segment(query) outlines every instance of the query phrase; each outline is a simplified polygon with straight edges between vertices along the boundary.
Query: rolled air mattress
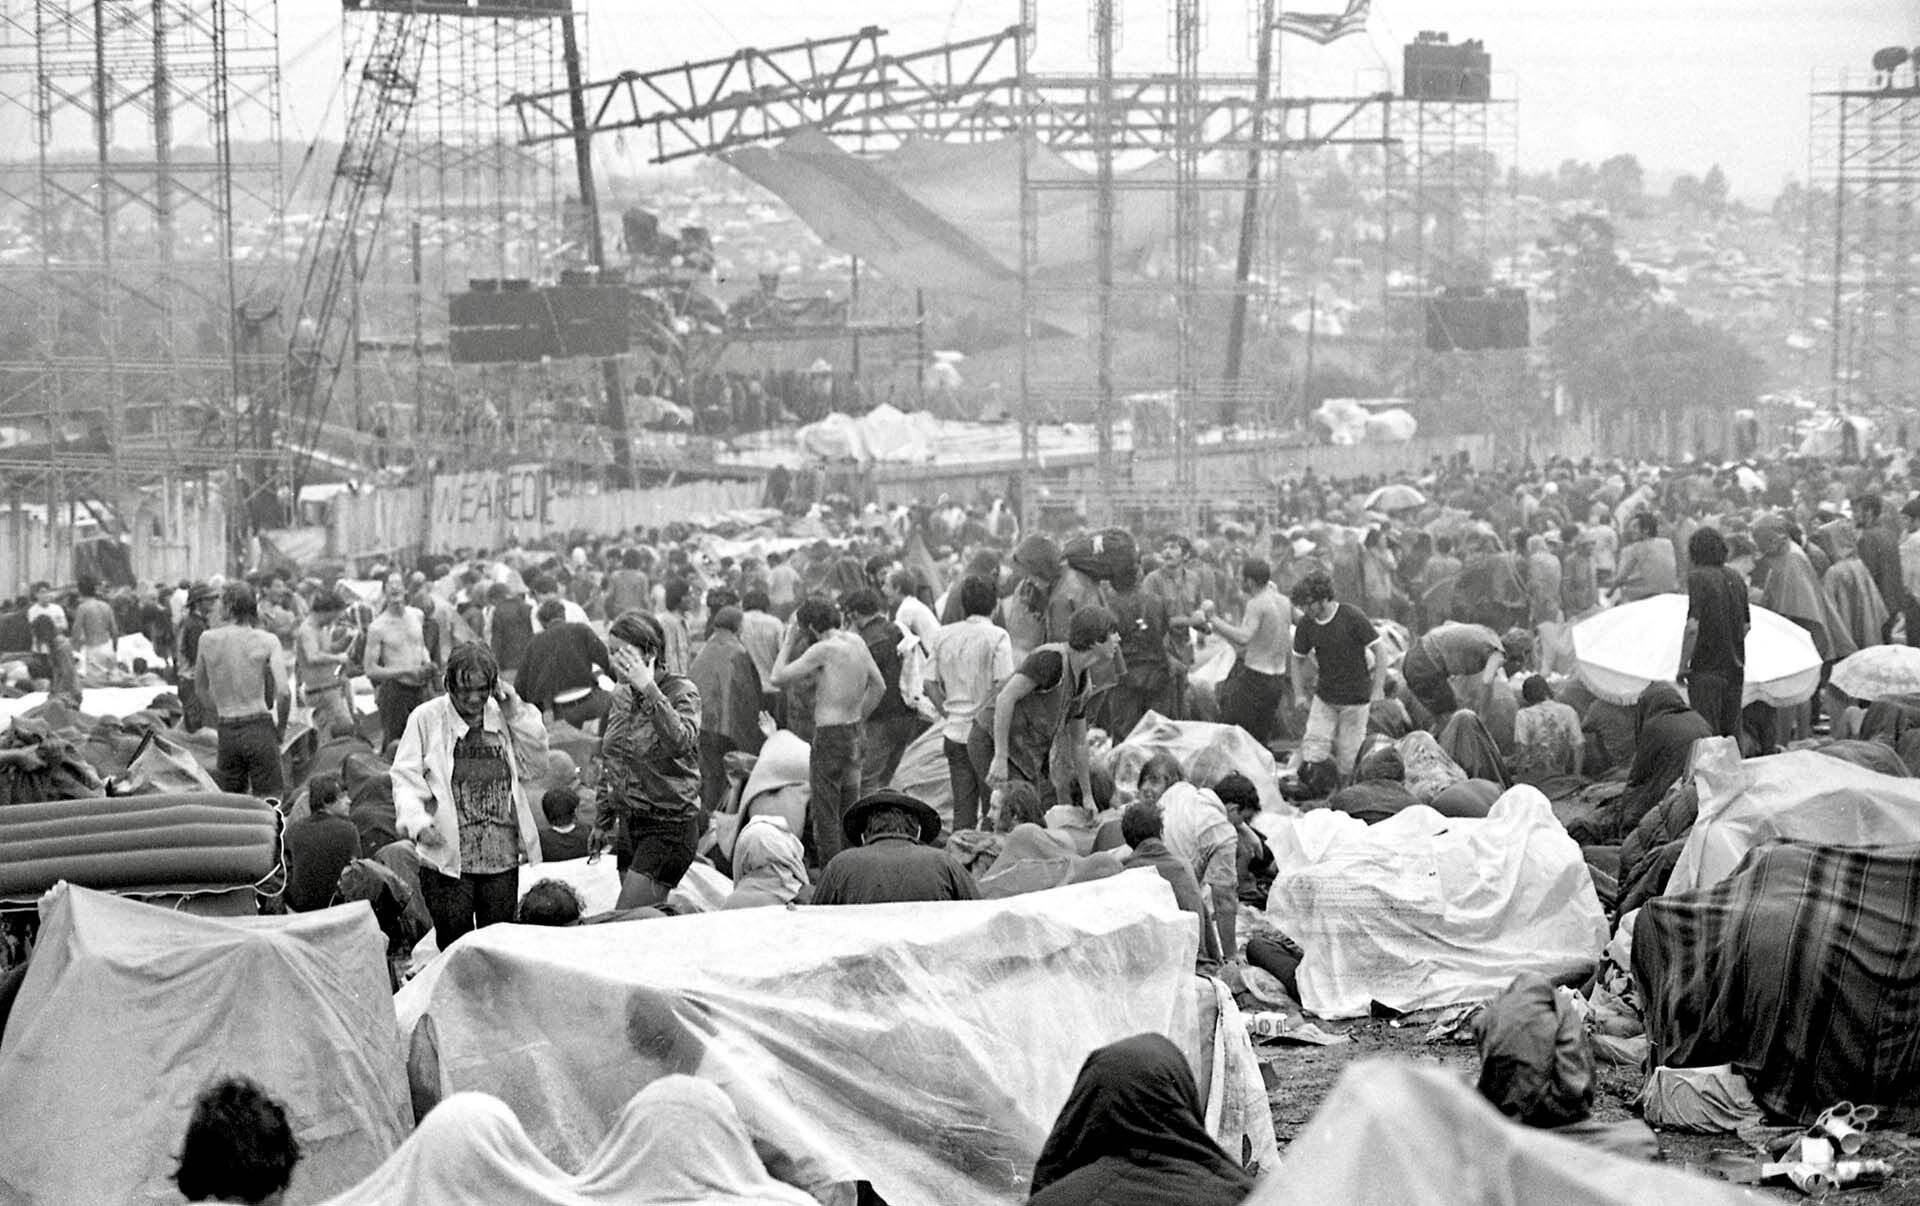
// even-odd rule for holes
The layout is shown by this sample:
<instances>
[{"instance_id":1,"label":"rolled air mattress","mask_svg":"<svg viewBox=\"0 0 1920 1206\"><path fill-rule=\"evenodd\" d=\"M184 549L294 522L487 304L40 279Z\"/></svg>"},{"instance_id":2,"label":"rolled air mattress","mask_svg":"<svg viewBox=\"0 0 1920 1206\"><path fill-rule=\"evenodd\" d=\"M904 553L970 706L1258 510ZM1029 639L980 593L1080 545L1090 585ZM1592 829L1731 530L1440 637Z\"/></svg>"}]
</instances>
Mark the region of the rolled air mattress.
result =
<instances>
[{"instance_id":1,"label":"rolled air mattress","mask_svg":"<svg viewBox=\"0 0 1920 1206\"><path fill-rule=\"evenodd\" d=\"M218 793L183 794L53 801L0 809L0 898L32 899L62 881L104 891L154 890L250 884L267 877L280 862L280 817L271 805L248 797Z\"/></svg>"}]
</instances>

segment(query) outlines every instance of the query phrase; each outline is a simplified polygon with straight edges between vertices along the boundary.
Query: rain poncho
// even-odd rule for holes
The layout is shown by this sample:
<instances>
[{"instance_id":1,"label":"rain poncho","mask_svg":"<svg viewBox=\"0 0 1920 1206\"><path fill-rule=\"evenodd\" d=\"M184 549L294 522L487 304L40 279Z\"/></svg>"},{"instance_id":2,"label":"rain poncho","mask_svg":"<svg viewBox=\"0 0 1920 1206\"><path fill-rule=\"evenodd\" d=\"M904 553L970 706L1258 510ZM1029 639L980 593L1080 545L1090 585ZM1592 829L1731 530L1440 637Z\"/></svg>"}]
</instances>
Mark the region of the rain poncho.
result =
<instances>
[{"instance_id":1,"label":"rain poncho","mask_svg":"<svg viewBox=\"0 0 1920 1206\"><path fill-rule=\"evenodd\" d=\"M1080 856L1070 835L1025 822L1004 835L999 853L989 870L977 880L982 899L997 899L1116 875L1124 869L1119 859L1109 852Z\"/></svg>"},{"instance_id":2,"label":"rain poncho","mask_svg":"<svg viewBox=\"0 0 1920 1206\"><path fill-rule=\"evenodd\" d=\"M1479 1049L1482 1062L1478 1083L1479 1092L1500 1111L1530 1126L1553 1127L1581 1121L1590 1114L1594 1085L1594 1059L1582 1019L1544 976L1528 971L1517 976L1505 991L1488 1005L1480 1020Z\"/></svg>"},{"instance_id":3,"label":"rain poncho","mask_svg":"<svg viewBox=\"0 0 1920 1206\"><path fill-rule=\"evenodd\" d=\"M324 1206L411 1206L415 1203L508 1201L531 1204L570 1203L578 1200L565 1192L566 1174L543 1155L529 1138L514 1114L500 1099L482 1093L464 1092L451 1095L436 1105L413 1133L380 1167L356 1187L328 1201Z\"/></svg>"},{"instance_id":4,"label":"rain poncho","mask_svg":"<svg viewBox=\"0 0 1920 1206\"><path fill-rule=\"evenodd\" d=\"M1755 580L1764 582L1764 606L1808 629L1823 660L1830 661L1845 657L1856 651L1850 632L1832 606L1805 552L1788 539L1779 551L1765 558L1756 570ZM1767 516L1753 526L1756 536L1765 530Z\"/></svg>"},{"instance_id":5,"label":"rain poncho","mask_svg":"<svg viewBox=\"0 0 1920 1206\"><path fill-rule=\"evenodd\" d=\"M1714 735L1705 719L1691 710L1672 683L1653 683L1642 694L1636 716L1635 756L1624 793L1567 826L1570 834L1585 846L1617 844L1664 795L1686 771L1695 741Z\"/></svg>"},{"instance_id":6,"label":"rain poncho","mask_svg":"<svg viewBox=\"0 0 1920 1206\"><path fill-rule=\"evenodd\" d=\"M1238 1206L1252 1190L1253 1178L1221 1150L1205 1129L1195 1077L1178 1049L1162 1035L1143 1034L1103 1047L1088 1056L1034 1168L1030 1206Z\"/></svg>"},{"instance_id":7,"label":"rain poncho","mask_svg":"<svg viewBox=\"0 0 1920 1206\"><path fill-rule=\"evenodd\" d=\"M577 1192L591 1200L649 1206L811 1206L816 1199L768 1177L734 1108L720 1087L686 1075L670 1075L650 1083L629 1102L574 1185Z\"/></svg>"},{"instance_id":8,"label":"rain poncho","mask_svg":"<svg viewBox=\"0 0 1920 1206\"><path fill-rule=\"evenodd\" d=\"M1442 728L1438 738L1440 747L1469 778L1484 779L1496 783L1503 789L1511 786L1513 781L1493 737L1481 719L1471 711L1463 709L1453 714Z\"/></svg>"},{"instance_id":9,"label":"rain poncho","mask_svg":"<svg viewBox=\"0 0 1920 1206\"><path fill-rule=\"evenodd\" d=\"M732 854L734 890L722 907L726 910L785 905L793 902L808 883L801 840L793 835L785 816L762 815L752 818L739 833Z\"/></svg>"}]
</instances>

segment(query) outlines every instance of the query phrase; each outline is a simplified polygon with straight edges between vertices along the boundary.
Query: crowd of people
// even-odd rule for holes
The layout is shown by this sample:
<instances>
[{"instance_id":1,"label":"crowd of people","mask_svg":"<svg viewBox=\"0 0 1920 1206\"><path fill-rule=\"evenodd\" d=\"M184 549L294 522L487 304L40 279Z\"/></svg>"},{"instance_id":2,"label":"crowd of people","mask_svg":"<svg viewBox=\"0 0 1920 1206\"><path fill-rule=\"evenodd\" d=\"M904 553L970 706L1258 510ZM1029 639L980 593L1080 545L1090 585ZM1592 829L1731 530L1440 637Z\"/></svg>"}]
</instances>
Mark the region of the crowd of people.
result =
<instances>
[{"instance_id":1,"label":"crowd of people","mask_svg":"<svg viewBox=\"0 0 1920 1206\"><path fill-rule=\"evenodd\" d=\"M713 862L735 885L723 908L957 901L1006 893L1022 865L1065 862L1067 880L1152 866L1201 922L1197 967L1257 966L1289 985L1301 954L1283 934L1244 932L1239 903L1264 904L1274 861L1256 827L1261 791L1245 774L1111 752L1148 715L1234 725L1274 755L1288 799L1378 822L1417 802L1449 816L1480 816L1513 783L1533 783L1567 811L1610 906L1633 875L1635 833L1679 778L1698 737L1733 736L1749 754L1812 738L1863 736L1864 703L1827 689L1799 707L1743 703L1745 640L1757 606L1803 627L1827 667L1869 644L1920 640L1920 504L1897 457L1852 464L1788 459L1728 466L1553 462L1486 469L1437 461L1416 482L1289 480L1261 523L1218 521L1144 541L1128 530L1017 533L997 509L936 505L887 516L826 508L827 538L742 541L723 554L688 528L387 565L107 590L84 579L64 598L44 582L0 615L0 650L18 666L6 688L79 698L83 685L157 673L177 689L182 728L216 730L219 787L281 801L288 810L286 908L311 910L350 896L370 860L392 871L391 934L428 920L441 951L478 926L598 922L559 880L517 892L521 865L605 854L622 877L615 918L662 917L695 861ZM1145 1036L1094 1053L1033 1175L1034 1202L1240 1201L1252 1180L1206 1137L1183 1058ZM1576 674L1571 627L1603 610L1664 594L1688 597L1682 656L1632 704L1597 699ZM753 760L800 742L807 751L803 805L739 813L730 842L711 843L716 817L736 812ZM952 819L895 783L907 751L937 739ZM290 782L282 743L294 723L311 726L318 749L303 785ZM201 1112L274 1119L244 1084L219 1087ZM292 1154L257 1151L258 1179L214 1191L250 1202ZM180 1188L216 1183L190 1135ZM115 646L131 633L145 640L140 664L126 665ZM355 679L372 684L371 714L356 704Z\"/></svg>"}]
</instances>

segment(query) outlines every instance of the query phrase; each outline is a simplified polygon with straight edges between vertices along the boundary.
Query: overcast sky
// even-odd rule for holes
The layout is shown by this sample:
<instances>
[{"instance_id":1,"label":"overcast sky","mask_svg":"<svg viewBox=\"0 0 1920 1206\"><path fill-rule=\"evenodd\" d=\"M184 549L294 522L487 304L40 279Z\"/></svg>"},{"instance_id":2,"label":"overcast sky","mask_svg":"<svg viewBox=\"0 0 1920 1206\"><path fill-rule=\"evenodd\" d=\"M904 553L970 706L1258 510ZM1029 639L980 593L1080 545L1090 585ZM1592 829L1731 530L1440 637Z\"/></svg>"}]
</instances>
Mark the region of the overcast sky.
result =
<instances>
[{"instance_id":1,"label":"overcast sky","mask_svg":"<svg viewBox=\"0 0 1920 1206\"><path fill-rule=\"evenodd\" d=\"M1570 157L1595 160L1620 152L1634 152L1655 176L1721 164L1741 196L1769 196L1787 174L1805 175L1808 147L1808 94L1815 72L1865 71L1872 51L1887 44L1920 45L1920 0L1376 0L1367 33L1323 49L1298 38L1285 39L1283 67L1288 93L1380 87L1389 61L1397 72L1400 44L1427 28L1483 40L1494 59L1497 85L1519 96L1519 146L1524 166L1543 169ZM647 0L586 0L592 73L600 75L726 54L738 47L850 33L869 23L885 26L896 52L986 33L1018 20L1017 0L679 0L670 6ZM344 103L339 97L340 11L336 5L304 2L281 5L290 138L337 132ZM1040 0L1039 65L1078 70L1086 65L1089 0ZM1124 0L1124 65L1148 70L1167 62L1168 0ZM1209 0L1206 67L1227 71L1245 65L1248 0ZM1341 7L1341 0L1297 0L1288 11L1324 11Z\"/></svg>"}]
</instances>

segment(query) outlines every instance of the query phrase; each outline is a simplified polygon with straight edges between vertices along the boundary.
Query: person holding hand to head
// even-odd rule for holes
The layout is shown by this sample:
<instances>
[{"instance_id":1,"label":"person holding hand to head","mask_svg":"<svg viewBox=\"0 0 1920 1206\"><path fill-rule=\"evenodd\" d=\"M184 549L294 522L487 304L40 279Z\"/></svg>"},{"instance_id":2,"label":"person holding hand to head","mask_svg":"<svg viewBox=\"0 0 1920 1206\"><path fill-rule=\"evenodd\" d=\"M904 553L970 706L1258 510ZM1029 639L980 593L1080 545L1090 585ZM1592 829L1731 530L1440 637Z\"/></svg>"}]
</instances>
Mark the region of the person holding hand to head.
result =
<instances>
[{"instance_id":1,"label":"person holding hand to head","mask_svg":"<svg viewBox=\"0 0 1920 1206\"><path fill-rule=\"evenodd\" d=\"M661 904L693 862L701 821L699 738L702 703L695 683L665 666L667 639L659 622L646 612L627 611L615 618L609 629L609 646L617 687L604 724L600 751L602 815L618 823L613 845L617 864L624 877L619 909Z\"/></svg>"},{"instance_id":2,"label":"person holding hand to head","mask_svg":"<svg viewBox=\"0 0 1920 1206\"><path fill-rule=\"evenodd\" d=\"M517 906L517 865L541 861L539 833L527 792L547 758L547 732L538 710L522 701L502 679L490 648L468 643L451 651L444 675L445 694L418 705L407 717L391 770L397 825L403 836L415 842L421 862L420 885L442 951L472 929L512 920Z\"/></svg>"}]
</instances>

